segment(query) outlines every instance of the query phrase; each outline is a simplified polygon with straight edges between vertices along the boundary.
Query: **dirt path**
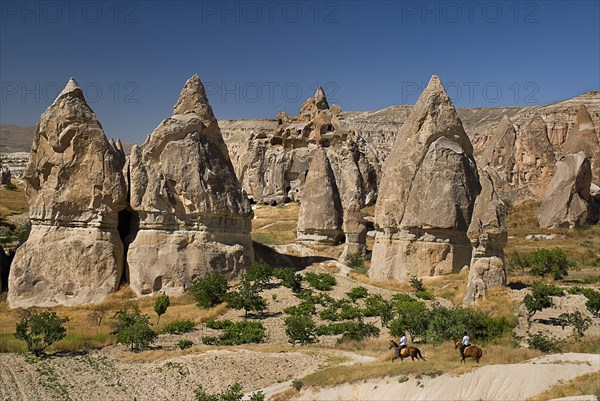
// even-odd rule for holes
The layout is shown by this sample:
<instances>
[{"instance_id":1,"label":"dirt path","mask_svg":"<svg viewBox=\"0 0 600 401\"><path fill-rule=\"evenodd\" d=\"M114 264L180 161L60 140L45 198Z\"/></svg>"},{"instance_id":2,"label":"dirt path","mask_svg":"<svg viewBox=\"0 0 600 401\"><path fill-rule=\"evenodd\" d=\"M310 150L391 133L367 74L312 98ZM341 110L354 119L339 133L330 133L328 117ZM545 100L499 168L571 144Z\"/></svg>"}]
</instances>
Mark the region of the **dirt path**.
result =
<instances>
[{"instance_id":1,"label":"dirt path","mask_svg":"<svg viewBox=\"0 0 600 401\"><path fill-rule=\"evenodd\" d=\"M444 375L433 378L424 377L420 379L412 378L400 384L396 377L344 385L315 390L309 389L303 390L297 399L306 400L446 400L517 400L535 396L561 380L568 381L585 374L600 371L600 355L568 353L564 354L550 355L530 360L523 363L510 365L489 365L458 376Z\"/></svg>"}]
</instances>

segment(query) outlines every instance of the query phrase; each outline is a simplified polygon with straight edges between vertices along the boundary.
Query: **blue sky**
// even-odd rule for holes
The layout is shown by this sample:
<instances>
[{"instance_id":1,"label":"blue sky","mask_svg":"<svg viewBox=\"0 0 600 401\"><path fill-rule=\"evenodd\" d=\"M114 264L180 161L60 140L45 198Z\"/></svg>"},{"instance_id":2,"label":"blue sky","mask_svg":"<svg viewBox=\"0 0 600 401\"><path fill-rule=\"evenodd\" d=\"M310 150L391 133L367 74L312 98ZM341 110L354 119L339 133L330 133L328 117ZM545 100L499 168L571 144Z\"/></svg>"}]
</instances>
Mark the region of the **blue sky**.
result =
<instances>
[{"instance_id":1,"label":"blue sky","mask_svg":"<svg viewBox=\"0 0 600 401\"><path fill-rule=\"evenodd\" d=\"M544 104L600 89L600 1L231 1L1 1L0 30L0 124L33 125L71 75L77 79L109 136L139 143L169 114L186 79L197 72L205 83L217 118L273 118L279 109L295 115L301 103L314 93L317 82L324 86L329 96L345 110L373 110L396 104L413 104L432 74L438 74L458 107L484 107Z\"/></svg>"}]
</instances>

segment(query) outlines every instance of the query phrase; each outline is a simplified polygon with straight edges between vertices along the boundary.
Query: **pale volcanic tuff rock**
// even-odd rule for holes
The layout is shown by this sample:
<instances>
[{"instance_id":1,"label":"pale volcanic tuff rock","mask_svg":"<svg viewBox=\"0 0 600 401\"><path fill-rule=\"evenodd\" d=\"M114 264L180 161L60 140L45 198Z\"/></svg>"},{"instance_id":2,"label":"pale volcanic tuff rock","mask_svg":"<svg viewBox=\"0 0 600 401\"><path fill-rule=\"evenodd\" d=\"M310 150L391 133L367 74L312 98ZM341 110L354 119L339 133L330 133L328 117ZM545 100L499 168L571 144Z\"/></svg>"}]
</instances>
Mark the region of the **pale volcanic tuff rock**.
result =
<instances>
[{"instance_id":1,"label":"pale volcanic tuff rock","mask_svg":"<svg viewBox=\"0 0 600 401\"><path fill-rule=\"evenodd\" d=\"M593 122L589 113L585 105L581 105L578 111L574 128L570 133L562 148L563 154L567 155L582 152L590 159L592 170L592 176L597 179L600 179L600 146Z\"/></svg>"},{"instance_id":2,"label":"pale volcanic tuff rock","mask_svg":"<svg viewBox=\"0 0 600 401\"><path fill-rule=\"evenodd\" d=\"M551 182L544 196L544 200L539 209L537 216L540 227L545 228L573 227L580 224L597 222L598 218L597 206L591 196L590 191L592 180L590 161L582 151L568 156L556 163L556 170Z\"/></svg>"},{"instance_id":3,"label":"pale volcanic tuff rock","mask_svg":"<svg viewBox=\"0 0 600 401\"><path fill-rule=\"evenodd\" d=\"M172 116L164 120L149 136L142 146L134 146L129 161L130 187L130 205L140 229L132 234L127 255L131 288L139 295L155 293L180 294L197 278L211 271L218 271L234 278L253 263L253 251L250 233L253 213L248 199L236 177L217 123L207 99L204 88L198 76L194 75L185 84Z\"/></svg>"},{"instance_id":4,"label":"pale volcanic tuff rock","mask_svg":"<svg viewBox=\"0 0 600 401\"><path fill-rule=\"evenodd\" d=\"M57 304L72 305L102 301L105 296L117 289L123 270L123 244L117 231L118 213L127 207L127 188L122 172L124 155L108 141L95 115L85 100L82 91L72 78L52 105L43 113L37 126L29 161L23 175L25 181L32 227L28 239L17 251L10 269L8 301L11 307L52 306Z\"/></svg>"},{"instance_id":5,"label":"pale volcanic tuff rock","mask_svg":"<svg viewBox=\"0 0 600 401\"><path fill-rule=\"evenodd\" d=\"M366 223L362 215L360 208L357 204L353 204L343 210L343 224L342 226L345 237L344 249L339 259L344 262L349 255L359 255L364 256L367 250L366 246L367 228Z\"/></svg>"},{"instance_id":6,"label":"pale volcanic tuff rock","mask_svg":"<svg viewBox=\"0 0 600 401\"><path fill-rule=\"evenodd\" d=\"M310 98L302 105L298 116L289 116L283 112L278 112L275 129L267 124L259 125L242 146L236 146L236 153L233 161L237 175L250 198L258 202L270 204L278 204L290 201L300 201L312 151L319 146L326 148L332 168L337 178L342 199L357 199L361 206L374 203L376 197L378 176L380 169L376 155L371 151L366 143L345 120L339 106L329 106L323 89L319 86L314 97Z\"/></svg>"},{"instance_id":7,"label":"pale volcanic tuff rock","mask_svg":"<svg viewBox=\"0 0 600 401\"><path fill-rule=\"evenodd\" d=\"M479 157L478 166L491 167L488 171L489 176L494 180L495 191L500 194L503 198L509 198L515 178L516 171L515 162L515 151L516 133L513 123L507 115L505 114L491 136L485 148Z\"/></svg>"},{"instance_id":8,"label":"pale volcanic tuff rock","mask_svg":"<svg viewBox=\"0 0 600 401\"><path fill-rule=\"evenodd\" d=\"M398 135L392 151L387 159L376 206L375 221L377 231L370 272L371 278L405 280L415 277L429 276L457 272L471 262L471 245L466 234L471 218L474 202L480 190L477 170L473 157L473 149L454 108L438 77L433 76Z\"/></svg>"},{"instance_id":9,"label":"pale volcanic tuff rock","mask_svg":"<svg viewBox=\"0 0 600 401\"><path fill-rule=\"evenodd\" d=\"M480 181L482 189L475 202L472 218L467 233L473 247L473 251L465 297L464 304L469 305L484 297L489 288L500 287L506 285L506 264L504 250L508 239L508 235L505 222L507 213L506 205L499 198L495 190L493 177L495 174L492 167L484 167L480 172Z\"/></svg>"},{"instance_id":10,"label":"pale volcanic tuff rock","mask_svg":"<svg viewBox=\"0 0 600 401\"><path fill-rule=\"evenodd\" d=\"M303 241L327 243L338 243L343 237L342 225L343 221L342 204L335 178L328 159L327 154L323 148L316 148L311 155L311 161L306 178L304 195L300 207L297 229L297 241Z\"/></svg>"}]
</instances>

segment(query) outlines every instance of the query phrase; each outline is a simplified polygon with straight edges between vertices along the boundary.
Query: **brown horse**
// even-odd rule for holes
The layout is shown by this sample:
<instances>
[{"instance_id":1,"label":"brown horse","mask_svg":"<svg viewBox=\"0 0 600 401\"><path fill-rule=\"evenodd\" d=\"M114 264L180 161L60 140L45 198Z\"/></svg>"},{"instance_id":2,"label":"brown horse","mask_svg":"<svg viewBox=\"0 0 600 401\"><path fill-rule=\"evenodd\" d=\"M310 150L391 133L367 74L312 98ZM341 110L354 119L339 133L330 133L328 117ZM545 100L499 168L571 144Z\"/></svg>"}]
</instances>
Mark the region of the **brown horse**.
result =
<instances>
[{"instance_id":1,"label":"brown horse","mask_svg":"<svg viewBox=\"0 0 600 401\"><path fill-rule=\"evenodd\" d=\"M421 352L418 348L413 346L410 346L403 349L402 350L399 356L402 362L404 358L412 357L410 358L414 361L416 357L418 359L425 360L421 353ZM394 349L394 355L391 360L392 362L399 357L398 356L397 350L399 346L394 340L390 340L389 349Z\"/></svg>"},{"instance_id":2,"label":"brown horse","mask_svg":"<svg viewBox=\"0 0 600 401\"><path fill-rule=\"evenodd\" d=\"M473 345L469 345L471 346L466 347L462 356L461 362L466 364L465 359L466 358L470 358L474 359L478 363L480 362L479 361L482 356L482 351L480 347ZM462 343L457 341L456 343L455 341L455 349L459 349L461 347Z\"/></svg>"}]
</instances>

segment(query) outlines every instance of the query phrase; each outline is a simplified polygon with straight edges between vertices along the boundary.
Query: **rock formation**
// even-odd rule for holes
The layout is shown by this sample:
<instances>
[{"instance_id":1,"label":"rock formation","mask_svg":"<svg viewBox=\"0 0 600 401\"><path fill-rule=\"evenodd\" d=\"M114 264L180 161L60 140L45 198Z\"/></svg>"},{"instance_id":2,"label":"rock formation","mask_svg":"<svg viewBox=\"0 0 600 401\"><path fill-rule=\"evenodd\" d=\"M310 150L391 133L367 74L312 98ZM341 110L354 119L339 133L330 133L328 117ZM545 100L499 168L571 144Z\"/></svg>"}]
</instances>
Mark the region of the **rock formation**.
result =
<instances>
[{"instance_id":1,"label":"rock formation","mask_svg":"<svg viewBox=\"0 0 600 401\"><path fill-rule=\"evenodd\" d=\"M544 200L538 211L537 217L541 228L573 227L585 223L595 223L598 219L595 203L590 194L590 188L592 181L590 159L582 152L568 156L556 163L556 172L544 196Z\"/></svg>"},{"instance_id":2,"label":"rock formation","mask_svg":"<svg viewBox=\"0 0 600 401\"><path fill-rule=\"evenodd\" d=\"M512 182L516 187L515 195L519 200L532 199L540 199L543 195L545 189L553 174L555 161L553 149L548 139L546 125L543 119L539 114L535 114L521 127L516 139L515 148L516 169Z\"/></svg>"},{"instance_id":3,"label":"rock formation","mask_svg":"<svg viewBox=\"0 0 600 401\"><path fill-rule=\"evenodd\" d=\"M118 213L127 207L127 190L122 171L123 156L107 139L95 115L84 99L82 91L72 78L50 107L43 113L37 126L29 161L23 175L25 181L32 227L28 239L17 251L10 269L8 301L11 307L52 306L58 304L71 305L102 301L106 295L117 289L123 269L123 245L117 230Z\"/></svg>"},{"instance_id":4,"label":"rock formation","mask_svg":"<svg viewBox=\"0 0 600 401\"><path fill-rule=\"evenodd\" d=\"M464 304L469 305L485 296L488 288L500 287L506 285L506 265L504 251L508 238L505 221L507 212L504 202L497 197L492 177L496 175L491 167L485 167L480 173L481 192L476 200L470 225L468 231L468 236L473 246L473 251L466 293L464 299Z\"/></svg>"},{"instance_id":5,"label":"rock formation","mask_svg":"<svg viewBox=\"0 0 600 401\"><path fill-rule=\"evenodd\" d=\"M194 75L186 82L171 117L164 120L148 137L144 144L133 147L129 162L130 190L130 204L134 229L129 239L127 259L131 287L139 296L159 292L169 294L180 294L197 278L211 271L218 271L234 278L253 262L253 250L250 236L252 213L249 201L236 177L217 123L207 99L205 90L198 76Z\"/></svg>"},{"instance_id":6,"label":"rock formation","mask_svg":"<svg viewBox=\"0 0 600 401\"><path fill-rule=\"evenodd\" d=\"M304 187L304 194L301 204L298 218L297 233L297 241L303 241L327 243L338 243L343 238L342 223L342 205L335 178L326 153L323 148L317 148L313 152Z\"/></svg>"},{"instance_id":7,"label":"rock formation","mask_svg":"<svg viewBox=\"0 0 600 401\"><path fill-rule=\"evenodd\" d=\"M278 204L291 201L300 201L312 150L319 146L326 148L329 159L339 185L341 199L358 199L361 206L375 202L377 189L377 179L380 167L376 156L369 148L366 143L345 120L339 106L329 106L323 89L319 87L314 97L310 98L302 105L298 116L289 116L282 112L277 115L277 125L273 128L267 124L253 132L244 144L236 148L234 163L237 175L249 197L255 201L270 204Z\"/></svg>"},{"instance_id":8,"label":"rock formation","mask_svg":"<svg viewBox=\"0 0 600 401\"><path fill-rule=\"evenodd\" d=\"M437 76L433 76L398 135L393 149L386 161L375 211L376 237L369 276L376 279L396 279L405 280L415 277L454 273L469 265L471 258L471 246L466 234L471 218L474 202L480 190L477 170L473 157L473 149L455 109Z\"/></svg>"},{"instance_id":9,"label":"rock formation","mask_svg":"<svg viewBox=\"0 0 600 401\"><path fill-rule=\"evenodd\" d=\"M359 255L363 256L366 252L366 247L367 227L359 206L354 204L343 210L343 224L342 226L345 238L344 249L340 257L340 261L345 261L346 257L350 255Z\"/></svg>"},{"instance_id":10,"label":"rock formation","mask_svg":"<svg viewBox=\"0 0 600 401\"><path fill-rule=\"evenodd\" d=\"M590 160L592 168L592 176L596 179L600 179L600 146L593 122L586 108L583 104L578 111L574 128L569 135L561 150L565 155L583 152Z\"/></svg>"},{"instance_id":11,"label":"rock formation","mask_svg":"<svg viewBox=\"0 0 600 401\"><path fill-rule=\"evenodd\" d=\"M494 180L494 186L497 193L504 198L510 198L516 180L515 152L516 132L512 122L508 116L504 115L502 119L494 131L479 158L478 165L484 167L488 166L492 168L487 171Z\"/></svg>"},{"instance_id":12,"label":"rock formation","mask_svg":"<svg viewBox=\"0 0 600 401\"><path fill-rule=\"evenodd\" d=\"M0 164L0 185L7 185L11 184L11 171L8 166L7 166Z\"/></svg>"}]
</instances>

